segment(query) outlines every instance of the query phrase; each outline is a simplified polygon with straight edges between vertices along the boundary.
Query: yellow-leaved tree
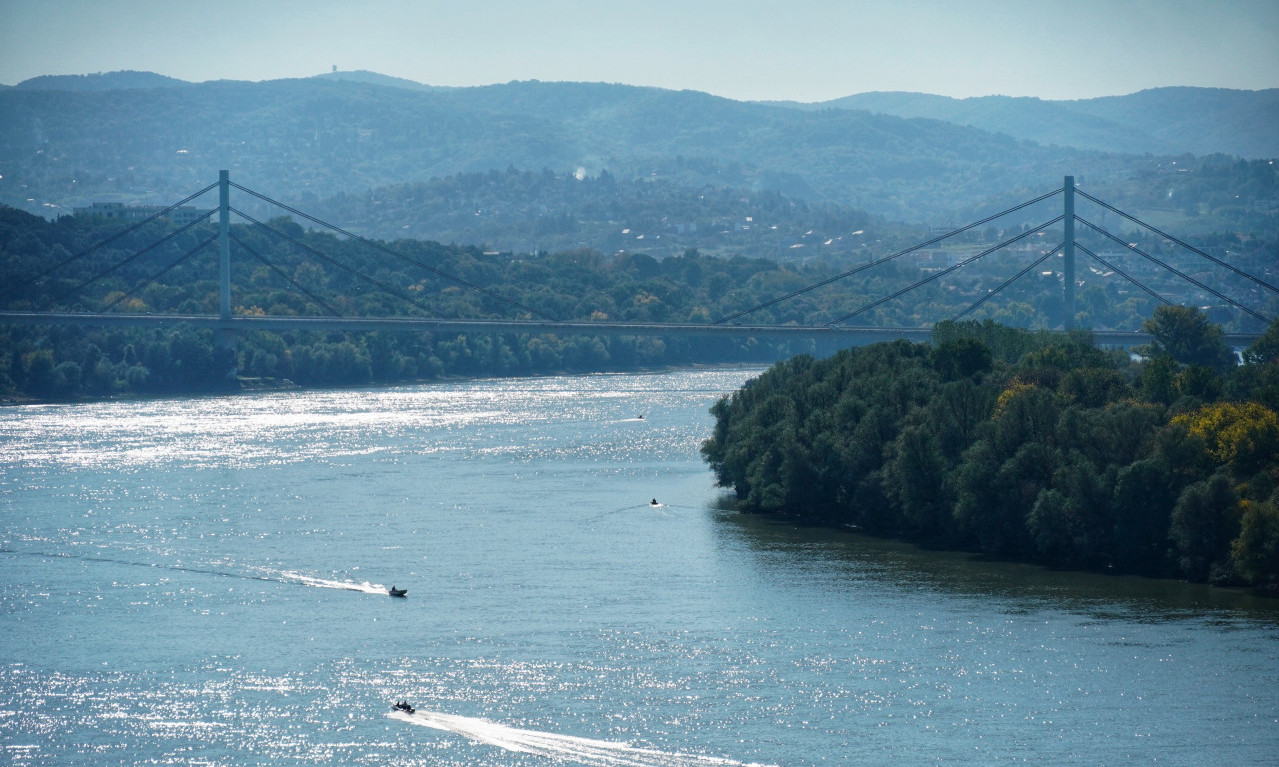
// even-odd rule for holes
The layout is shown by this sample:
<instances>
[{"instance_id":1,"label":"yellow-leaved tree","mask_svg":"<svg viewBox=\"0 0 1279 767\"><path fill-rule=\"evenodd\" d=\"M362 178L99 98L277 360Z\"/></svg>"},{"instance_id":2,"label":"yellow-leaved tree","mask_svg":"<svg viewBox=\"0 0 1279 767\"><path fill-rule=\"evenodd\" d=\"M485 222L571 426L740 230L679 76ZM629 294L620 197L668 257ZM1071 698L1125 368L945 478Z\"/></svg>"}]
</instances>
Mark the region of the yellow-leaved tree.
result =
<instances>
[{"instance_id":1,"label":"yellow-leaved tree","mask_svg":"<svg viewBox=\"0 0 1279 767\"><path fill-rule=\"evenodd\" d=\"M1251 402L1223 402L1205 406L1189 413L1176 416L1172 422L1185 425L1190 434L1202 438L1209 451L1218 462L1229 467L1236 477L1245 479L1270 464L1279 462L1279 415L1262 405Z\"/></svg>"}]
</instances>

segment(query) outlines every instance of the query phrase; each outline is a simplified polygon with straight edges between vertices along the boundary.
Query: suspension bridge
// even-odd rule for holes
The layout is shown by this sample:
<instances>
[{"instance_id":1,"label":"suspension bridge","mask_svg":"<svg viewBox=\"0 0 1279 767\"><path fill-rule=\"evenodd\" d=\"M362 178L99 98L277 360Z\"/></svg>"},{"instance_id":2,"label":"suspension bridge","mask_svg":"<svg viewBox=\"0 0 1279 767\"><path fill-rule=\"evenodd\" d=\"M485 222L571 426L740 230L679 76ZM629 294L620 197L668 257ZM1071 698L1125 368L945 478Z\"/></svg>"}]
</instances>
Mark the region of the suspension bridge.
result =
<instances>
[{"instance_id":1,"label":"suspension bridge","mask_svg":"<svg viewBox=\"0 0 1279 767\"><path fill-rule=\"evenodd\" d=\"M810 340L824 354L844 347L897 339L924 341L931 337L931 327L879 327L847 324L859 316L1030 237L1061 225L1062 243L1039 253L1037 258L951 319L960 320L1056 255L1061 257L1061 312L1066 330L1075 329L1078 253L1083 254L1163 304L1174 303L1075 238L1077 226L1118 245L1122 252L1136 255L1258 321L1262 329L1273 319L1075 213L1077 196L1275 295L1277 287L1142 221L1077 188L1073 177L1066 176L1062 187L933 238L708 323L652 323L562 320L465 279L442 271L380 243L345 230L231 181L225 169L217 182L50 267L5 292L6 300L102 247L154 221L165 218L217 188L219 207L201 212L157 242L79 283L69 295L84 289L157 246L216 216L218 229L181 258L145 280L97 312L59 310L56 298L47 306L28 311L0 311L1 323L36 325L153 326L181 324L214 331L219 345L232 348L239 334L252 331L328 330L365 332L500 333L612 336L702 337L715 336ZM749 319L757 312L930 247L1057 196L1063 197L1061 214L924 277L820 326L752 324ZM516 318L446 318L419 299L341 263L294 236L231 205L232 189L391 258L406 262L466 290L477 291L496 304L508 307ZM231 214L397 298L423 313L416 316L343 316L327 302L260 255L231 228ZM197 252L216 246L219 255L218 314L133 313L115 310L124 301ZM330 313L312 316L266 316L233 313L232 244L258 260ZM1091 330L1098 345L1127 348L1149 342L1150 336L1138 331ZM1226 341L1237 348L1247 347L1260 333L1227 333Z\"/></svg>"}]
</instances>

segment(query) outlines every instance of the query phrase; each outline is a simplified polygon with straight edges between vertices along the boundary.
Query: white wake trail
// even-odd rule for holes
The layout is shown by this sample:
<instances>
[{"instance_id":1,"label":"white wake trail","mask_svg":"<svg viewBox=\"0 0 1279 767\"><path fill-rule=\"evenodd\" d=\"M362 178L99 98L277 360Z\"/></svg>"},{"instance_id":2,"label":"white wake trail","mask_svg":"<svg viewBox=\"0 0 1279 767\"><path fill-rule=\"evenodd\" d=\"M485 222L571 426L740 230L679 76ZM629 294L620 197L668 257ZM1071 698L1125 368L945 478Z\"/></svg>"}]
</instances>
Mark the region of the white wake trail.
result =
<instances>
[{"instance_id":1,"label":"white wake trail","mask_svg":"<svg viewBox=\"0 0 1279 767\"><path fill-rule=\"evenodd\" d=\"M387 588L383 585L366 582L360 583L327 579L287 571L278 573L279 578L284 581L314 587L355 591L363 593L387 595Z\"/></svg>"},{"instance_id":2,"label":"white wake trail","mask_svg":"<svg viewBox=\"0 0 1279 767\"><path fill-rule=\"evenodd\" d=\"M540 731L520 729L482 719L437 712L418 711L413 714L397 711L388 714L391 718L460 735L476 742L503 748L510 751L560 759L570 759L592 767L775 767L723 758L679 753L636 747L624 742L600 740Z\"/></svg>"}]
</instances>

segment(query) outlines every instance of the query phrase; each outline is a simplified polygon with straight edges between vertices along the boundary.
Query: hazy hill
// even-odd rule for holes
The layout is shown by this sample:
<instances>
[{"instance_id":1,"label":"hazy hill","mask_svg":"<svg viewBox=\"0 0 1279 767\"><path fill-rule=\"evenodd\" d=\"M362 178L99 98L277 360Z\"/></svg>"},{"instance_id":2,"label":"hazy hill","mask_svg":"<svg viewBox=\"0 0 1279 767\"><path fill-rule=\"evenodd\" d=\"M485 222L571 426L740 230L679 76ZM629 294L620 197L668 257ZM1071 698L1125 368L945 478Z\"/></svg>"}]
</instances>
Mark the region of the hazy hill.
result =
<instances>
[{"instance_id":1,"label":"hazy hill","mask_svg":"<svg viewBox=\"0 0 1279 767\"><path fill-rule=\"evenodd\" d=\"M450 88L427 85L403 78L384 75L366 70L340 71L335 71L315 76L322 79L355 82L419 91L442 90L450 90Z\"/></svg>"},{"instance_id":2,"label":"hazy hill","mask_svg":"<svg viewBox=\"0 0 1279 767\"><path fill-rule=\"evenodd\" d=\"M512 168L612 173L627 177L662 177L681 183L764 188L861 207L896 218L923 218L1028 184L1051 185L1078 163L1076 153L1046 149L968 127L843 110L813 113L740 102L696 92L599 84L522 82L484 87L425 91L323 78L255 83L223 81L170 87L105 91L9 89L0 93L0 201L30 209L47 203L67 207L110 195L175 200L215 179L218 168L230 168L239 182L277 197L300 199L467 172Z\"/></svg>"},{"instance_id":3,"label":"hazy hill","mask_svg":"<svg viewBox=\"0 0 1279 767\"><path fill-rule=\"evenodd\" d=\"M909 118L929 118L974 127L1044 144L1135 154L1225 154L1251 158L1279 158L1279 89L1252 91L1186 87L1151 89L1130 95L1073 101L1057 101L999 96L960 99L917 93L893 92L871 92L815 104L784 103L794 109L854 109Z\"/></svg>"},{"instance_id":4,"label":"hazy hill","mask_svg":"<svg viewBox=\"0 0 1279 767\"><path fill-rule=\"evenodd\" d=\"M1252 91L1204 88L1169 87L1142 91L1125 97L1111 97L1064 103L1076 111L1133 127L1169 144L1175 144L1194 154L1218 152L1249 158L1279 158L1279 89Z\"/></svg>"},{"instance_id":5,"label":"hazy hill","mask_svg":"<svg viewBox=\"0 0 1279 767\"><path fill-rule=\"evenodd\" d=\"M96 200L171 203L216 180L218 169L229 168L235 181L281 200L300 203L456 175L513 169L659 180L681 187L775 191L797 200L852 207L895 220L943 224L972 220L973 212L990 212L1051 189L1072 173L1100 192L1137 181L1167 201L1170 190L1162 179L1172 163L1154 155L1174 140L1161 134L1158 147L1142 143L1158 126L1158 117L1119 121L1129 97L1092 104L1096 115L1059 103L1004 98L973 102L880 93L879 109L896 99L898 112L983 107L986 114L1003 113L1002 122L985 129L957 123L976 121L954 110L943 119L885 114L849 108L802 109L735 101L702 93L610 84L519 82L472 88L436 88L366 72L332 73L305 79L258 82L220 81L192 84L148 73L124 72L92 76L40 78L0 91L0 202L49 216ZM1026 109L1038 109L1043 129L1070 117L1079 133L1129 148L1127 155L1040 144L1016 136ZM1188 216L1203 216L1207 197L1175 201ZM1264 101L1229 112L1243 121L1268 108ZM1223 103L1251 104L1248 93L1227 92L1214 96ZM1178 92L1142 107L1151 113L1177 102ZM1213 132L1200 131L1204 142L1231 133L1225 124ZM1215 219L1200 219L1202 226L1219 227Z\"/></svg>"},{"instance_id":6,"label":"hazy hill","mask_svg":"<svg viewBox=\"0 0 1279 767\"><path fill-rule=\"evenodd\" d=\"M117 71L113 72L78 75L49 75L32 78L19 83L16 88L28 90L95 91L172 87L190 85L189 82L150 72L138 71Z\"/></svg>"}]
</instances>

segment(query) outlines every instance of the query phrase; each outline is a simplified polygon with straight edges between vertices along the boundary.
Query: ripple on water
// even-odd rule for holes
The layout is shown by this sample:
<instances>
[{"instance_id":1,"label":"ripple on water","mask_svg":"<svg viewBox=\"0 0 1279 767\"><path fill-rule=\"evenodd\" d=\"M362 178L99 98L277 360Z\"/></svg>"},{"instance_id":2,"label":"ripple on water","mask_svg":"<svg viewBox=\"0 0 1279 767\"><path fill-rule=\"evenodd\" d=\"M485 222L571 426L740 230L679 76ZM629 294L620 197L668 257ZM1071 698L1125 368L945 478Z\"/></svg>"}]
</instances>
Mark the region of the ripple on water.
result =
<instances>
[{"instance_id":1,"label":"ripple on water","mask_svg":"<svg viewBox=\"0 0 1279 767\"><path fill-rule=\"evenodd\" d=\"M454 383L373 391L261 393L242 397L0 409L0 621L0 759L17 764L438 765L652 764L983 763L1126 763L1138 758L1191 762L1261 763L1274 752L1279 688L1279 621L1273 602L1180 584L1054 573L824 531L806 530L708 509L716 494L697 448L711 428L707 408L747 374L715 372ZM388 718L390 702L406 698L443 728ZM392 600L381 589L391 583L410 588L408 599Z\"/></svg>"}]
</instances>

